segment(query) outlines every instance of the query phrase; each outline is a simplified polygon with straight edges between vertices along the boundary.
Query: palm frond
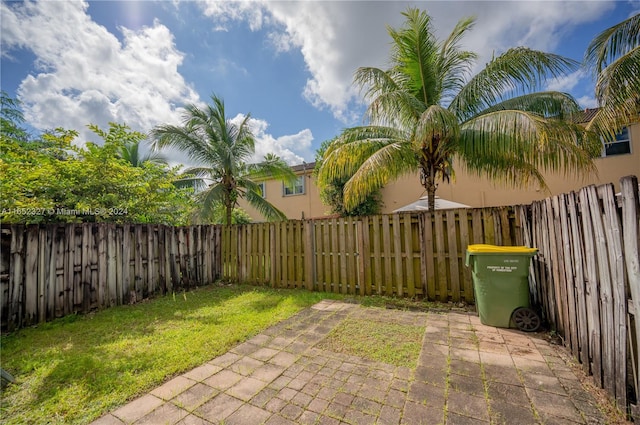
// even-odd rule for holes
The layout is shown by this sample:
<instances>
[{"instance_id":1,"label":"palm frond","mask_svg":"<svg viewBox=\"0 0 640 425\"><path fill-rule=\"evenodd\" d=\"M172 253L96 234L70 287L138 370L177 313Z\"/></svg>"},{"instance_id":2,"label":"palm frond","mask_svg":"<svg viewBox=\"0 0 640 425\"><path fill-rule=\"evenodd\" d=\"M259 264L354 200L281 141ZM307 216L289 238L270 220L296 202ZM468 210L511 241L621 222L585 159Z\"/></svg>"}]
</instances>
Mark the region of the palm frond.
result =
<instances>
[{"instance_id":1,"label":"palm frond","mask_svg":"<svg viewBox=\"0 0 640 425\"><path fill-rule=\"evenodd\" d=\"M587 48L584 59L585 63L593 67L593 71L597 75L620 57L626 55L632 50L640 46L640 14L637 14L619 23L608 28L596 36L591 42Z\"/></svg>"},{"instance_id":2,"label":"palm frond","mask_svg":"<svg viewBox=\"0 0 640 425\"><path fill-rule=\"evenodd\" d=\"M478 55L473 52L461 50L461 42L462 38L467 32L473 28L475 22L475 18L468 17L460 20L447 39L442 43L440 52L437 63L442 80L442 102L446 103L450 101L464 86L470 75L472 67Z\"/></svg>"},{"instance_id":3,"label":"palm frond","mask_svg":"<svg viewBox=\"0 0 640 425\"><path fill-rule=\"evenodd\" d=\"M283 181L286 184L294 184L298 177L288 165L281 160L277 161L267 161L255 164L247 164L247 178L253 180L257 180L274 179Z\"/></svg>"},{"instance_id":4,"label":"palm frond","mask_svg":"<svg viewBox=\"0 0 640 425\"><path fill-rule=\"evenodd\" d=\"M383 126L402 125L411 125L407 122L416 118L425 107L415 96L403 89L401 82L395 80L403 78L398 73L390 71L383 71L377 68L359 68L354 77L354 81L365 93L365 98L371 100L365 115L370 124Z\"/></svg>"},{"instance_id":5,"label":"palm frond","mask_svg":"<svg viewBox=\"0 0 640 425\"><path fill-rule=\"evenodd\" d=\"M162 125L153 129L150 134L154 141L154 148L159 149L167 147L173 147L185 153L189 159L197 163L203 164L209 162L211 158L210 149L206 141L196 132L183 127L168 125Z\"/></svg>"},{"instance_id":6,"label":"palm frond","mask_svg":"<svg viewBox=\"0 0 640 425\"><path fill-rule=\"evenodd\" d=\"M441 92L441 80L437 65L439 50L439 44L433 33L430 16L424 11L412 8L403 13L406 18L405 25L398 30L388 28L389 33L393 40L391 56L391 60L394 65L394 69L407 77L402 88L410 93L425 105L437 104L440 100Z\"/></svg>"},{"instance_id":7,"label":"palm frond","mask_svg":"<svg viewBox=\"0 0 640 425\"><path fill-rule=\"evenodd\" d=\"M318 185L322 188L336 180L343 180L351 177L366 159L385 146L404 142L408 139L409 135L400 130L390 127L367 126L346 129L326 150L322 166L318 172Z\"/></svg>"},{"instance_id":8,"label":"palm frond","mask_svg":"<svg viewBox=\"0 0 640 425\"><path fill-rule=\"evenodd\" d=\"M545 191L550 191L544 177L537 167L525 161L516 155L507 154L490 157L489 156L472 158L464 161L464 166L470 175L480 178L485 177L495 182L501 183L505 186L514 188L531 187L536 186Z\"/></svg>"},{"instance_id":9,"label":"palm frond","mask_svg":"<svg viewBox=\"0 0 640 425\"><path fill-rule=\"evenodd\" d=\"M566 119L571 117L581 110L576 100L570 95L566 93L551 91L545 92L537 92L511 98L500 102L478 113L477 116L484 114L502 110L520 110L534 113L547 118Z\"/></svg>"},{"instance_id":10,"label":"palm frond","mask_svg":"<svg viewBox=\"0 0 640 425\"><path fill-rule=\"evenodd\" d=\"M247 191L245 197L248 203L253 207L269 221L274 221L287 220L287 216L281 211L273 205L265 200L260 194L253 191Z\"/></svg>"},{"instance_id":11,"label":"palm frond","mask_svg":"<svg viewBox=\"0 0 640 425\"><path fill-rule=\"evenodd\" d=\"M200 207L202 216L205 217L211 216L214 212L216 205L221 203L224 205L225 201L226 191L225 187L221 184L214 184L207 187L207 189L197 194L196 199Z\"/></svg>"},{"instance_id":12,"label":"palm frond","mask_svg":"<svg viewBox=\"0 0 640 425\"><path fill-rule=\"evenodd\" d=\"M600 73L596 85L596 95L601 109L600 116L601 120L607 119L606 129L609 135L619 131L622 126L640 121L640 45L624 55L618 58Z\"/></svg>"},{"instance_id":13,"label":"palm frond","mask_svg":"<svg viewBox=\"0 0 640 425\"><path fill-rule=\"evenodd\" d=\"M414 172L418 169L419 163L414 152L411 148L410 144L406 142L396 142L387 144L368 156L362 164L347 182L344 187L344 206L347 211L351 210L362 202L389 182L409 173Z\"/></svg>"},{"instance_id":14,"label":"palm frond","mask_svg":"<svg viewBox=\"0 0 640 425\"><path fill-rule=\"evenodd\" d=\"M449 109L457 115L460 121L464 121L503 100L515 95L525 94L535 91L545 83L548 77L557 77L576 68L578 64L574 61L558 55L533 50L526 48L520 47L510 49L491 61L462 88L449 105Z\"/></svg>"},{"instance_id":15,"label":"palm frond","mask_svg":"<svg viewBox=\"0 0 640 425\"><path fill-rule=\"evenodd\" d=\"M567 174L588 173L596 170L592 160L598 139L578 125L559 120L549 120L531 112L512 110L502 110L479 116L468 121L461 126L461 135L458 153L462 160L473 169L480 164L489 177L500 177L488 170L492 162L505 158L518 157L518 164L526 163L535 169L559 171ZM505 166L499 162L495 165L501 170ZM514 177L512 173L504 177L508 179Z\"/></svg>"}]
</instances>

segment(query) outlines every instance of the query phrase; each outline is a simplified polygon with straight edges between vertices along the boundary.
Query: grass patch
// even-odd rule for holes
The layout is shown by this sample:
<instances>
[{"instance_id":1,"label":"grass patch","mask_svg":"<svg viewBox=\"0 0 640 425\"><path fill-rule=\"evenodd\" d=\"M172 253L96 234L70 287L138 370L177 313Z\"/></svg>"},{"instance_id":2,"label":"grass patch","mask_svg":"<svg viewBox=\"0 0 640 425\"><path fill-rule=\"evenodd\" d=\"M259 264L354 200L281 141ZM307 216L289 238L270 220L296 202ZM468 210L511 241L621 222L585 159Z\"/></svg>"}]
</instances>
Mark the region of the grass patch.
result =
<instances>
[{"instance_id":1,"label":"grass patch","mask_svg":"<svg viewBox=\"0 0 640 425\"><path fill-rule=\"evenodd\" d=\"M341 298L335 294L290 290L277 290L243 285L222 286L212 285L181 294L171 295L130 306L121 306L86 315L75 315L3 336L0 340L2 367L14 375L18 384L8 386L1 394L0 416L6 424L43 423L81 424L92 421L108 411L153 388L172 376L186 371L222 354L238 343L247 339L272 325L325 298Z\"/></svg>"},{"instance_id":2,"label":"grass patch","mask_svg":"<svg viewBox=\"0 0 640 425\"><path fill-rule=\"evenodd\" d=\"M377 361L397 366L403 366L415 369L420 351L425 330L425 326L413 326L351 318L347 318L334 328L326 338L317 347L335 352L358 356Z\"/></svg>"}]
</instances>

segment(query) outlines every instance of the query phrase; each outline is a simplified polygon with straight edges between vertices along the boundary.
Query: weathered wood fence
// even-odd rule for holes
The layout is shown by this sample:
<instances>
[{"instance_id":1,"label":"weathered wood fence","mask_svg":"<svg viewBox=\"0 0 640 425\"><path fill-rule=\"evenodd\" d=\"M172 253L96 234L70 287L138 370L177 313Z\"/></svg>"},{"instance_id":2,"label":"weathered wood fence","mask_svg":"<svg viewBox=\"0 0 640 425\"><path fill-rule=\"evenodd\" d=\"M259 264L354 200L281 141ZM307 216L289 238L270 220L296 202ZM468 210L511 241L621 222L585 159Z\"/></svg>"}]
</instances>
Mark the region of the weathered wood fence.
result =
<instances>
[{"instance_id":1,"label":"weathered wood fence","mask_svg":"<svg viewBox=\"0 0 640 425\"><path fill-rule=\"evenodd\" d=\"M544 316L551 326L564 338L564 342L588 374L592 374L596 384L607 391L623 410L631 401L636 402L639 388L638 373L640 366L638 351L640 328L635 315L640 311L640 251L638 182L636 177L627 177L621 180L621 193L617 200L612 184L586 187L577 192L556 196L525 207L515 207L526 230L524 241L526 245L538 247L539 251L532 264L533 271L530 286L532 298L541 308Z\"/></svg>"},{"instance_id":2,"label":"weathered wood fence","mask_svg":"<svg viewBox=\"0 0 640 425\"><path fill-rule=\"evenodd\" d=\"M220 248L220 228L212 226L174 227L154 225L123 225L86 223L62 225L20 225L2 226L0 277L2 327L9 329L41 322L76 312L87 312L93 309L139 301L149 295L212 282L220 276L221 265Z\"/></svg>"},{"instance_id":3,"label":"weathered wood fence","mask_svg":"<svg viewBox=\"0 0 640 425\"><path fill-rule=\"evenodd\" d=\"M522 243L520 224L513 207L478 209L460 209L444 211L396 214L356 218L338 218L227 226L222 233L223 276L228 279L270 285L282 288L297 288L346 294L402 296L425 298L429 300L474 302L473 289L469 270L464 265L466 248L469 244L484 243L509 245Z\"/></svg>"},{"instance_id":4,"label":"weathered wood fence","mask_svg":"<svg viewBox=\"0 0 640 425\"><path fill-rule=\"evenodd\" d=\"M431 300L473 302L473 291L469 272L464 265L466 245L473 243L520 244L522 233L512 207L452 210L429 213L373 216L360 219L349 218L265 223L225 227L215 226L172 227L152 225L79 224L59 225L2 226L0 277L2 327L9 330L70 314L140 300L150 295L210 282L220 277L227 279L286 288L302 288L348 294L373 294L422 297Z\"/></svg>"}]
</instances>

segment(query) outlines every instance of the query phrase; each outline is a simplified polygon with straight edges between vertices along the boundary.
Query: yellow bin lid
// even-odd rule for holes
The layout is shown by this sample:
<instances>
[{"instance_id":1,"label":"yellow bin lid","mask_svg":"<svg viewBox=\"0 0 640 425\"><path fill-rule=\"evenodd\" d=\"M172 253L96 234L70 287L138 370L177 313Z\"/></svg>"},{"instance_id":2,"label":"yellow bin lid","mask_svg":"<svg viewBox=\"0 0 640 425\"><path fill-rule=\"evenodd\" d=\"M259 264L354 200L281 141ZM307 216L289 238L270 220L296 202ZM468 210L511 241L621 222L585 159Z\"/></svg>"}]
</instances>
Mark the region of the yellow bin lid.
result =
<instances>
[{"instance_id":1,"label":"yellow bin lid","mask_svg":"<svg viewBox=\"0 0 640 425\"><path fill-rule=\"evenodd\" d=\"M523 246L500 246L485 244L476 244L467 246L467 251L471 253L510 253L533 254L537 254L537 248L531 248Z\"/></svg>"}]
</instances>

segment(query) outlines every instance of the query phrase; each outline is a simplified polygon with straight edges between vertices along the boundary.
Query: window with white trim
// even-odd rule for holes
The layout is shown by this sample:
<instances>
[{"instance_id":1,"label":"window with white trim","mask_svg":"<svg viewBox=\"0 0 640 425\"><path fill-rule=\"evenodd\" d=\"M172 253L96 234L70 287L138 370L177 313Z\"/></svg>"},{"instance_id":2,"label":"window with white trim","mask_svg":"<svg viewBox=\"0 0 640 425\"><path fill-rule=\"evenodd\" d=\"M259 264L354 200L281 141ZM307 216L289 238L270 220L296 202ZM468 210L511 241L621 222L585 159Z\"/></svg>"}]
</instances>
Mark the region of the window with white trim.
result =
<instances>
[{"instance_id":1,"label":"window with white trim","mask_svg":"<svg viewBox=\"0 0 640 425\"><path fill-rule=\"evenodd\" d=\"M288 185L283 182L283 196L301 195L305 193L305 183L304 176L299 176L296 181L294 185Z\"/></svg>"},{"instance_id":2,"label":"window with white trim","mask_svg":"<svg viewBox=\"0 0 640 425\"><path fill-rule=\"evenodd\" d=\"M266 183L264 182L260 182L256 184L259 186L260 190L260 191L262 198L266 198Z\"/></svg>"},{"instance_id":3,"label":"window with white trim","mask_svg":"<svg viewBox=\"0 0 640 425\"><path fill-rule=\"evenodd\" d=\"M618 133L617 133L614 140L610 142L604 144L603 157L606 157L631 153L631 145L629 131L629 127L625 127Z\"/></svg>"}]
</instances>

